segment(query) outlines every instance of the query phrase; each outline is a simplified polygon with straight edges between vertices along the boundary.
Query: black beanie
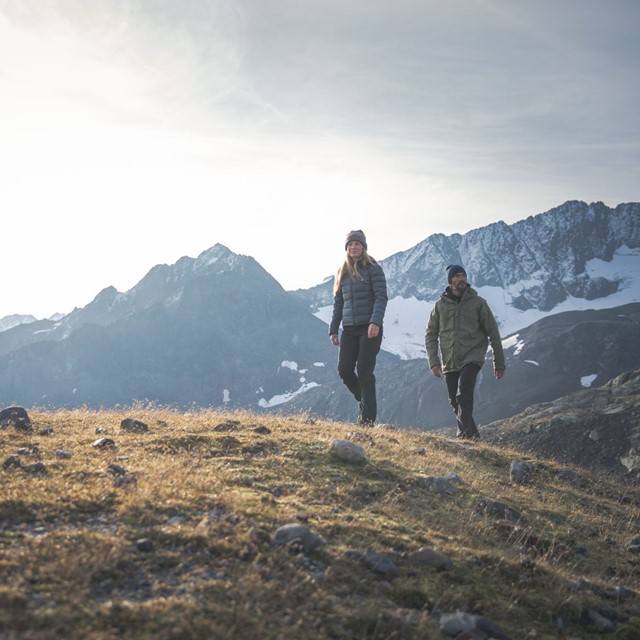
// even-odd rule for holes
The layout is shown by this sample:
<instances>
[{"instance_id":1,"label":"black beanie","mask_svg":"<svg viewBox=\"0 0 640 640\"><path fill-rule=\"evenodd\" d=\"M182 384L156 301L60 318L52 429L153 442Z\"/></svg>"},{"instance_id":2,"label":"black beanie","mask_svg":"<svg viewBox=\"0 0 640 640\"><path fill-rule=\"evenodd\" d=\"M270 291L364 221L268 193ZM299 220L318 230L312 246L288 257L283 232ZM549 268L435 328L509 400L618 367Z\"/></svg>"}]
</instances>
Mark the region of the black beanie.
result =
<instances>
[{"instance_id":1,"label":"black beanie","mask_svg":"<svg viewBox=\"0 0 640 640\"><path fill-rule=\"evenodd\" d=\"M362 230L351 230L347 235L345 243L345 251L348 244L353 241L358 241L363 245L366 250L367 248L367 244L365 235Z\"/></svg>"},{"instance_id":2,"label":"black beanie","mask_svg":"<svg viewBox=\"0 0 640 640\"><path fill-rule=\"evenodd\" d=\"M465 270L461 265L454 264L446 266L447 274L447 278L449 285L451 282L453 277L458 274L461 273L467 274Z\"/></svg>"}]
</instances>

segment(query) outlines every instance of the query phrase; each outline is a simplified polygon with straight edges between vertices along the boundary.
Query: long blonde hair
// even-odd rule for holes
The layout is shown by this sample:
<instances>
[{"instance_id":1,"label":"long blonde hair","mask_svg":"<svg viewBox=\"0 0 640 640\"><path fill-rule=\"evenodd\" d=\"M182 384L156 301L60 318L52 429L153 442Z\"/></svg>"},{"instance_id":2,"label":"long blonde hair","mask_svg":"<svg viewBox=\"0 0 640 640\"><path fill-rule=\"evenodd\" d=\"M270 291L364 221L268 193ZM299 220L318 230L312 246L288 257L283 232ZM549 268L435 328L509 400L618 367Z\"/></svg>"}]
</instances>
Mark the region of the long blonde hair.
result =
<instances>
[{"instance_id":1,"label":"long blonde hair","mask_svg":"<svg viewBox=\"0 0 640 640\"><path fill-rule=\"evenodd\" d=\"M333 290L335 294L341 286L343 277L347 274L353 279L359 277L358 265L365 267L378 263L372 256L371 257L363 246L363 253L358 260L354 261L347 255L344 263L339 268L335 277Z\"/></svg>"}]
</instances>

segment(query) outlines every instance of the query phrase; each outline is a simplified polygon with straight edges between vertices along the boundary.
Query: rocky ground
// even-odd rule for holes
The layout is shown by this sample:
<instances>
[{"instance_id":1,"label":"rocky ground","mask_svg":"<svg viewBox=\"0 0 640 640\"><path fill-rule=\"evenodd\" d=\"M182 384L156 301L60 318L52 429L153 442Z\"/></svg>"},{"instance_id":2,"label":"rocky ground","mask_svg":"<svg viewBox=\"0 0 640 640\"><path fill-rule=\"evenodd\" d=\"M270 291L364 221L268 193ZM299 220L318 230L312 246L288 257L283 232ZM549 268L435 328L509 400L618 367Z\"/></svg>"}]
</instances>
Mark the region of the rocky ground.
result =
<instances>
[{"instance_id":1,"label":"rocky ground","mask_svg":"<svg viewBox=\"0 0 640 640\"><path fill-rule=\"evenodd\" d=\"M532 454L632 483L640 483L640 370L622 374L601 387L587 389L569 395L552 402L538 404L513 417L492 423L482 428L483 439L492 444L504 445L525 453Z\"/></svg>"}]
</instances>

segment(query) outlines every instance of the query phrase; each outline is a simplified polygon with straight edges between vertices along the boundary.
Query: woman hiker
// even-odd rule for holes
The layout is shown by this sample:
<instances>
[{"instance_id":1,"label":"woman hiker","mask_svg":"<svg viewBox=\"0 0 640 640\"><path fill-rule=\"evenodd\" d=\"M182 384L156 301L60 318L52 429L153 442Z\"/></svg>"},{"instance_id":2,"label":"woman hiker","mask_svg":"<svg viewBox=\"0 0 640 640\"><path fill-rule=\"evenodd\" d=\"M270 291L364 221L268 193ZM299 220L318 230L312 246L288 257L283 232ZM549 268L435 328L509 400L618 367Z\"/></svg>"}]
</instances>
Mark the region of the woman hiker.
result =
<instances>
[{"instance_id":1,"label":"woman hiker","mask_svg":"<svg viewBox=\"0 0 640 640\"><path fill-rule=\"evenodd\" d=\"M329 332L331 343L339 347L338 372L342 380L359 404L358 424L371 426L375 423L377 415L376 391L374 370L383 335L383 319L387 303L387 289L385 275L379 264L367 252L366 237L362 230L355 230L348 233L345 244L346 258L335 277L333 311ZM338 335L341 322L342 334Z\"/></svg>"}]
</instances>

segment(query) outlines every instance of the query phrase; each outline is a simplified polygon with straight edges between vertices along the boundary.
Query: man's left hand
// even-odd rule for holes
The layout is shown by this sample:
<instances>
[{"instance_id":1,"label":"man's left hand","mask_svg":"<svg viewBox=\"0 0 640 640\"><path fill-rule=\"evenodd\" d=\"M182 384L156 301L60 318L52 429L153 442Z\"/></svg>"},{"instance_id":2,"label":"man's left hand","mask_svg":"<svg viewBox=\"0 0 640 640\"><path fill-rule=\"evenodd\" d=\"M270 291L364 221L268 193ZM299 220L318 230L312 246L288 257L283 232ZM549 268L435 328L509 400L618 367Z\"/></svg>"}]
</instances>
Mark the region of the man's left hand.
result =
<instances>
[{"instance_id":1,"label":"man's left hand","mask_svg":"<svg viewBox=\"0 0 640 640\"><path fill-rule=\"evenodd\" d=\"M494 370L494 375L497 380L499 380L504 377L505 371L505 370Z\"/></svg>"}]
</instances>

